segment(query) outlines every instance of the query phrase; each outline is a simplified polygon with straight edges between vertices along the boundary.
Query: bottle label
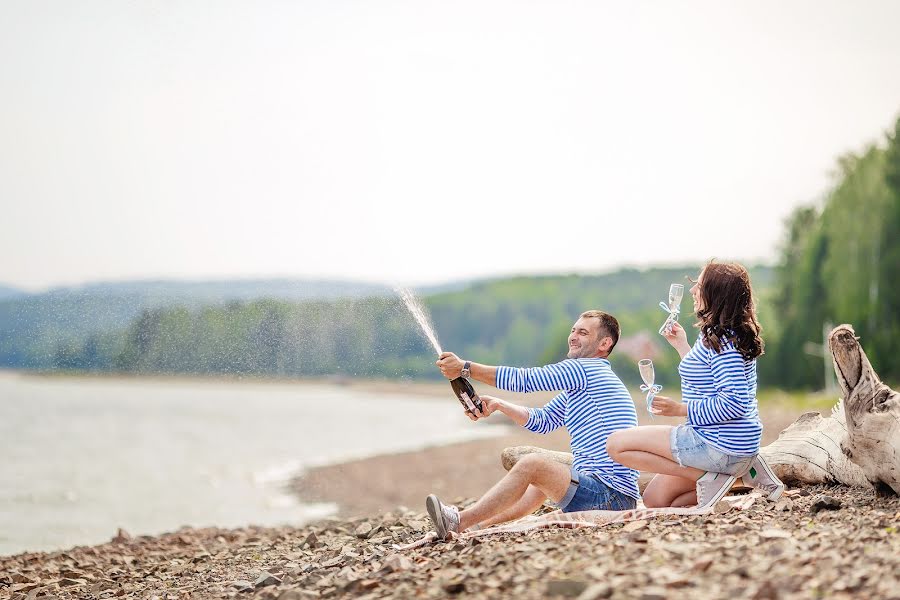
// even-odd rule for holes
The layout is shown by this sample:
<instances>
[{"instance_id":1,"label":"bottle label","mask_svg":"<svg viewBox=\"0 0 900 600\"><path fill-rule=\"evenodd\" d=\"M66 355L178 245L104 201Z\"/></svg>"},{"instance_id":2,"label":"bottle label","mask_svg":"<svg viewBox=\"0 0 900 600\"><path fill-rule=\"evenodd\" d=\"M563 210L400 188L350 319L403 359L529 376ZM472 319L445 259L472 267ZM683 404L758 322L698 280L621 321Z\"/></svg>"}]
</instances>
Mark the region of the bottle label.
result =
<instances>
[{"instance_id":1,"label":"bottle label","mask_svg":"<svg viewBox=\"0 0 900 600\"><path fill-rule=\"evenodd\" d=\"M471 400L469 396L466 392L461 393L461 397L464 401L467 408L472 414L476 414L475 411L475 407Z\"/></svg>"}]
</instances>

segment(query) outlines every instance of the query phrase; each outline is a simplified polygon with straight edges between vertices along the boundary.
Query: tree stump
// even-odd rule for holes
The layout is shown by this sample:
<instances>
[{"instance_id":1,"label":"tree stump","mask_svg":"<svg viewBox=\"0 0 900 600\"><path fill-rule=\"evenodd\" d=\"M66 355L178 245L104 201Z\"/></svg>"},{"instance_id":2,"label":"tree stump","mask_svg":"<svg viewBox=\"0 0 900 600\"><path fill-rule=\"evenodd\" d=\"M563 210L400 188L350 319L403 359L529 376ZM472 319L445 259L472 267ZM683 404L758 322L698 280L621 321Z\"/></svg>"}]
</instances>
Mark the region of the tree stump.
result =
<instances>
[{"instance_id":1,"label":"tree stump","mask_svg":"<svg viewBox=\"0 0 900 600\"><path fill-rule=\"evenodd\" d=\"M837 483L858 487L873 487L878 495L900 494L900 394L882 383L869 362L850 325L840 325L830 333L829 344L843 397L826 418L817 412L806 413L781 433L776 441L761 449L760 453L783 481L796 484ZM505 448L501 457L502 464L508 471L523 455L537 452L561 463L572 465L572 456L568 453L550 451L530 446Z\"/></svg>"},{"instance_id":2,"label":"tree stump","mask_svg":"<svg viewBox=\"0 0 900 600\"><path fill-rule=\"evenodd\" d=\"M829 344L832 354L838 381L844 398L843 406L846 419L847 434L841 444L842 451L849 459L861 467L863 473L878 495L900 495L900 394L883 383L875 372L850 325L840 325L829 334Z\"/></svg>"}]
</instances>

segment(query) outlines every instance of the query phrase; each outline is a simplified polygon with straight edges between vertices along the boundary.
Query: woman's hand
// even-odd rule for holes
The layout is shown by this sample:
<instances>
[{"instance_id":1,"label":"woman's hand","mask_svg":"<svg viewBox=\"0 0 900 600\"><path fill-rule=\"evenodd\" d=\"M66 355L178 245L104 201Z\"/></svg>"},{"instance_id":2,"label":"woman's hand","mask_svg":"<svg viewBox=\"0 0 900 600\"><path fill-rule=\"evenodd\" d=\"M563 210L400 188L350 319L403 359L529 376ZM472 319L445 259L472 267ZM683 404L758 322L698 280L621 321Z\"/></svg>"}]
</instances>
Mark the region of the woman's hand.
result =
<instances>
[{"instance_id":1,"label":"woman's hand","mask_svg":"<svg viewBox=\"0 0 900 600\"><path fill-rule=\"evenodd\" d=\"M474 415L467 410L465 411L467 416L473 421L477 421L481 419L489 416L499 408L501 400L495 397L487 395L478 395L482 403L481 415L476 414Z\"/></svg>"},{"instance_id":2,"label":"woman's hand","mask_svg":"<svg viewBox=\"0 0 900 600\"><path fill-rule=\"evenodd\" d=\"M663 334L663 336L671 346L677 350L682 358L690 351L690 345L687 340L687 336L683 327L677 322L677 321L672 323L671 330Z\"/></svg>"},{"instance_id":3,"label":"woman's hand","mask_svg":"<svg viewBox=\"0 0 900 600\"><path fill-rule=\"evenodd\" d=\"M652 399L650 411L656 415L675 417L687 417L687 405L683 403L673 400L669 397L657 395Z\"/></svg>"},{"instance_id":4,"label":"woman's hand","mask_svg":"<svg viewBox=\"0 0 900 600\"><path fill-rule=\"evenodd\" d=\"M460 377L464 363L458 356L451 352L443 352L435 363L440 369L442 373L446 378L451 380Z\"/></svg>"}]
</instances>

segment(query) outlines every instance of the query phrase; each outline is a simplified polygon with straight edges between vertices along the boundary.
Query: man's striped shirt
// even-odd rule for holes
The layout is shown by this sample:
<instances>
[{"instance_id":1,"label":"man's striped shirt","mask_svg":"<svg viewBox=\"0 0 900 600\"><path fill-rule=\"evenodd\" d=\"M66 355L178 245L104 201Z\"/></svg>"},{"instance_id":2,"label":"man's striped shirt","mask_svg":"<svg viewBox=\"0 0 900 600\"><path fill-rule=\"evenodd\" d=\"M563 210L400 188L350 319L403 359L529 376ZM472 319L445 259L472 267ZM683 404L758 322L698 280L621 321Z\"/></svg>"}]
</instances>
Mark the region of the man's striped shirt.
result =
<instances>
[{"instance_id":1,"label":"man's striped shirt","mask_svg":"<svg viewBox=\"0 0 900 600\"><path fill-rule=\"evenodd\" d=\"M701 335L690 351L682 360L678 369L681 377L683 399L687 405L687 424L695 429L698 435L710 445L727 454L741 456L753 455L759 452L762 427L758 413L756 396L757 386L757 375L756 360L745 360L731 342L724 342L719 353L703 345Z\"/></svg>"},{"instance_id":2,"label":"man's striped shirt","mask_svg":"<svg viewBox=\"0 0 900 600\"><path fill-rule=\"evenodd\" d=\"M610 487L636 499L640 497L637 484L639 472L612 461L606 450L607 437L614 431L636 426L637 420L634 403L625 386L612 370L609 361L603 358L568 359L545 367L527 368L498 367L496 388L517 392L551 391L562 390L560 394L543 407L529 409L530 415L524 427L534 432L545 434L561 426L565 426L570 436L575 470L594 476Z\"/></svg>"}]
</instances>

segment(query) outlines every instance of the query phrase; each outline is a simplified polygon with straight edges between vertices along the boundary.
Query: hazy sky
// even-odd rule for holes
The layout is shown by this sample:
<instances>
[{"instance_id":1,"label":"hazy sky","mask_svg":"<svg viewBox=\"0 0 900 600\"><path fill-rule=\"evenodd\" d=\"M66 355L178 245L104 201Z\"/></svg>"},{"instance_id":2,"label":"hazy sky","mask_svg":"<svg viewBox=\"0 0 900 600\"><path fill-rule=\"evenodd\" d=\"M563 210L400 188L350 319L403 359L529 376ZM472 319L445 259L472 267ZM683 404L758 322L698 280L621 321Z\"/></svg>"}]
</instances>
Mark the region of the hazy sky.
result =
<instances>
[{"instance_id":1,"label":"hazy sky","mask_svg":"<svg viewBox=\"0 0 900 600\"><path fill-rule=\"evenodd\" d=\"M796 204L817 199L827 191L837 156L879 140L900 114L900 2L749 2L377 1L66 1L2 0L0 9L0 281L30 289L100 279L319 276L417 284L502 273L603 271L614 267L722 258L774 260L784 218Z\"/></svg>"}]
</instances>

